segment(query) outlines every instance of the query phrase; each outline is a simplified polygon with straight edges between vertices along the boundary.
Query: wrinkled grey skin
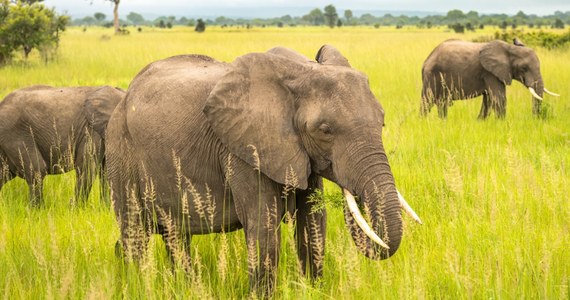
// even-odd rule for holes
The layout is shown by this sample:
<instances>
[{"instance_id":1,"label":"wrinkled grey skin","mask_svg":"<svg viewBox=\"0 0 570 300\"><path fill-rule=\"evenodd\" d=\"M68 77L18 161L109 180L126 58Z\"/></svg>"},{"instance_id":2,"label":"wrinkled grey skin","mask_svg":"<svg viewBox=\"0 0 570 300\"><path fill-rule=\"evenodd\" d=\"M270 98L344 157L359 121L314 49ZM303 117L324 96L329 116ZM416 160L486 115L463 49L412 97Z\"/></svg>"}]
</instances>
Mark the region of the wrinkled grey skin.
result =
<instances>
[{"instance_id":1,"label":"wrinkled grey skin","mask_svg":"<svg viewBox=\"0 0 570 300\"><path fill-rule=\"evenodd\" d=\"M99 114L105 111L109 114L126 92L112 87L71 87L61 88L39 85L13 91L0 104L0 187L16 176L24 178L29 186L29 196L31 205L41 205L43 178L49 174L59 174L76 169L77 183L75 190L75 199L82 201L88 197L94 178L100 170L103 158L102 137L94 131L94 126L104 127L100 120L108 120L108 116L101 118L90 113L89 110L98 107Z\"/></svg>"},{"instance_id":2,"label":"wrinkled grey skin","mask_svg":"<svg viewBox=\"0 0 570 300\"><path fill-rule=\"evenodd\" d=\"M540 62L534 51L527 47L508 44L502 41L494 41L487 43L476 43L457 40L447 40L434 49L423 64L422 73L423 84L421 114L426 116L434 104L438 106L438 115L442 118L447 117L447 108L452 104L452 100L456 100L472 98L483 95L483 101L478 119L486 119L492 107L498 118L504 118L506 113L506 85L510 85L513 79L519 81L527 87L533 87L537 94L542 97L544 89L544 85L540 71ZM537 116L540 112L541 101L533 97L533 113Z\"/></svg>"},{"instance_id":3,"label":"wrinkled grey skin","mask_svg":"<svg viewBox=\"0 0 570 300\"><path fill-rule=\"evenodd\" d=\"M347 60L333 47L324 45L317 58L317 63L289 49L275 48L265 53L251 53L238 58L232 63L224 63L205 56L191 55L173 57L152 63L140 72L132 82L125 98L117 107L108 124L106 147L108 173L117 217L121 228L121 245L127 257L139 258L147 244L149 231L161 234L171 252L177 252L168 242L175 231L177 239L188 243L191 235L244 229L249 257L248 261L251 289L265 295L272 293L280 248L280 223L286 215L295 217L297 250L302 271L315 278L322 276L326 231L326 210L314 210L316 204L308 199L315 189L321 189L323 177L331 180L360 197L361 204L367 207L373 229L391 246L389 251L379 248L363 234L349 214L347 223L358 247L367 257L383 260L395 253L399 246L402 234L402 220L394 181L382 142L381 133L384 116L383 109L371 92L366 76L350 67ZM176 230L168 229L165 215L174 220ZM153 210L157 215L157 225L150 222Z\"/></svg>"}]
</instances>

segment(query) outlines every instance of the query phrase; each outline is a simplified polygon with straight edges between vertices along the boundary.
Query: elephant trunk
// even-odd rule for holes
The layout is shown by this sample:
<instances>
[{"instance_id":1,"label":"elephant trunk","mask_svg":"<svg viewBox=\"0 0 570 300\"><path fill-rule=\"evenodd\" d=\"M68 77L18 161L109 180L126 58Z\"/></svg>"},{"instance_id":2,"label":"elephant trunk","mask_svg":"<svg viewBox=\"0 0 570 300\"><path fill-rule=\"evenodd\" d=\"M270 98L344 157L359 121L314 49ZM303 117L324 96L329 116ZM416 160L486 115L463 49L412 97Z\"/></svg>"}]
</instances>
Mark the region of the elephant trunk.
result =
<instances>
[{"instance_id":1,"label":"elephant trunk","mask_svg":"<svg viewBox=\"0 0 570 300\"><path fill-rule=\"evenodd\" d=\"M371 228L386 245L382 246L359 225L353 213L345 205L345 220L357 248L366 256L372 259L386 259L395 253L399 247L402 236L402 227L401 206L391 170L384 150L381 146L376 153L364 155L352 155L353 163L349 171L354 179L347 183L347 190L359 196L360 209L367 217Z\"/></svg>"},{"instance_id":2,"label":"elephant trunk","mask_svg":"<svg viewBox=\"0 0 570 300\"><path fill-rule=\"evenodd\" d=\"M528 87L531 94L532 94L533 104L533 114L535 115L539 115L540 113L544 90L545 90L542 78L539 78L536 82Z\"/></svg>"}]
</instances>

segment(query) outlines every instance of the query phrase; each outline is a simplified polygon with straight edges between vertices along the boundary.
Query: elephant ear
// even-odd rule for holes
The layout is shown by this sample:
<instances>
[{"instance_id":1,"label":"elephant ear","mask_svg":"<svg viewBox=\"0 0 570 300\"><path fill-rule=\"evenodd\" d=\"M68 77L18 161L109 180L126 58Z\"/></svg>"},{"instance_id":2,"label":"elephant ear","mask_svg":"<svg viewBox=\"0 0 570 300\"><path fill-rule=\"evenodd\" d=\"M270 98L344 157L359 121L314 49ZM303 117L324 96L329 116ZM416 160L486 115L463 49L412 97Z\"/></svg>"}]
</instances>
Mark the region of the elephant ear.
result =
<instances>
[{"instance_id":1,"label":"elephant ear","mask_svg":"<svg viewBox=\"0 0 570 300\"><path fill-rule=\"evenodd\" d=\"M507 49L507 44L503 42L499 41L493 41L484 46L481 50L479 54L481 64L483 68L491 73L495 76L506 85L510 85L512 83L511 66L509 57L509 53Z\"/></svg>"},{"instance_id":2,"label":"elephant ear","mask_svg":"<svg viewBox=\"0 0 570 300\"><path fill-rule=\"evenodd\" d=\"M284 184L292 184L303 189L307 189L307 180L310 173L309 158L303 147L301 139L294 128L295 97L286 84L306 72L306 66L293 60L269 53L251 53L236 59L232 64L232 69L219 80L209 95L204 108L204 112L214 132L229 149L234 154L275 181Z\"/></svg>"},{"instance_id":3,"label":"elephant ear","mask_svg":"<svg viewBox=\"0 0 570 300\"><path fill-rule=\"evenodd\" d=\"M351 67L347 59L334 47L330 45L323 45L319 50L316 55L315 60L319 63L325 65L335 65L340 66Z\"/></svg>"},{"instance_id":4,"label":"elephant ear","mask_svg":"<svg viewBox=\"0 0 570 300\"><path fill-rule=\"evenodd\" d=\"M105 136L107 124L113 111L117 105L127 92L119 88L115 88L108 86L104 86L89 94L84 104L84 113L88 122L101 137Z\"/></svg>"}]
</instances>

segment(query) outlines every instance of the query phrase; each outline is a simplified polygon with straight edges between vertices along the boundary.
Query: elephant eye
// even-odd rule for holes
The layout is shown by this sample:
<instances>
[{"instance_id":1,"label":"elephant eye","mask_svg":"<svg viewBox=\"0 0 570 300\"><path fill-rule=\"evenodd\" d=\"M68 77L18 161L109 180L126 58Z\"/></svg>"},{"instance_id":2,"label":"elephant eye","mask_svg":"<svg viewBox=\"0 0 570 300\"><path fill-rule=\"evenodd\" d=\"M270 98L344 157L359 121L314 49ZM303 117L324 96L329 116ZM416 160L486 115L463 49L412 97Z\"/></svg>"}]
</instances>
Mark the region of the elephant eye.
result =
<instances>
[{"instance_id":1,"label":"elephant eye","mask_svg":"<svg viewBox=\"0 0 570 300\"><path fill-rule=\"evenodd\" d=\"M323 123L318 127L321 132L327 135L328 135L332 134L332 130L330 126L328 124L324 123Z\"/></svg>"}]
</instances>

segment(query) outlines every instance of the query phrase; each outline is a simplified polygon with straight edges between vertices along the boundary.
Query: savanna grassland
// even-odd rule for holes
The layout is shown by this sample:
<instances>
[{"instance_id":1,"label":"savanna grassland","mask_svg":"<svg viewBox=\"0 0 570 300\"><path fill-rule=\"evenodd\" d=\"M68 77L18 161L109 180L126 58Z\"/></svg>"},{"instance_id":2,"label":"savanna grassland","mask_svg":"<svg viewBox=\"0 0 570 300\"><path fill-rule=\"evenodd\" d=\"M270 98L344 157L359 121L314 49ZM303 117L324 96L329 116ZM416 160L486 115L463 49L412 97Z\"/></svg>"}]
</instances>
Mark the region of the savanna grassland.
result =
<instances>
[{"instance_id":1,"label":"savanna grassland","mask_svg":"<svg viewBox=\"0 0 570 300\"><path fill-rule=\"evenodd\" d=\"M247 52L262 52L278 45L292 48L312 58L322 44L332 44L344 54L353 66L368 75L372 90L387 112L383 138L398 188L423 220L423 225L414 224L406 215L403 241L397 253L386 261L372 261L359 254L344 224L341 207L328 207L329 214L324 275L321 282L312 284L298 273L292 226L284 224L276 297L286 299L414 299L433 298L458 299L569 299L570 290L570 49L552 50L537 49L546 88L562 95L558 98L545 96L545 119L532 118L531 96L521 83L515 82L507 90L508 102L506 119L498 121L493 115L486 121L477 121L481 99L457 102L450 108L447 120L439 120L435 108L427 118L419 118L422 62L437 44L448 38L470 39L483 35L491 35L493 30L459 35L439 29L309 28L222 29L209 27L203 35L195 33L189 28L176 27L170 31L147 28L126 36L113 36L110 29L72 28L63 34L58 58L46 65L37 57L0 69L0 98L15 89L35 84L62 86L89 85L111 85L126 88L139 70L152 61L179 54L199 53L227 62ZM47 176L44 192L46 206L32 209L27 202L28 191L23 179L14 179L0 191L0 297L7 299L81 298L96 299L121 298L248 298L247 258L243 232L193 238L193 272L185 274L178 268L172 268L160 238L153 238L147 258L140 266L126 265L115 256L114 248L119 232L112 208L94 191L85 206L72 206L74 175ZM337 187L328 183L324 194L330 198L339 197Z\"/></svg>"}]
</instances>

